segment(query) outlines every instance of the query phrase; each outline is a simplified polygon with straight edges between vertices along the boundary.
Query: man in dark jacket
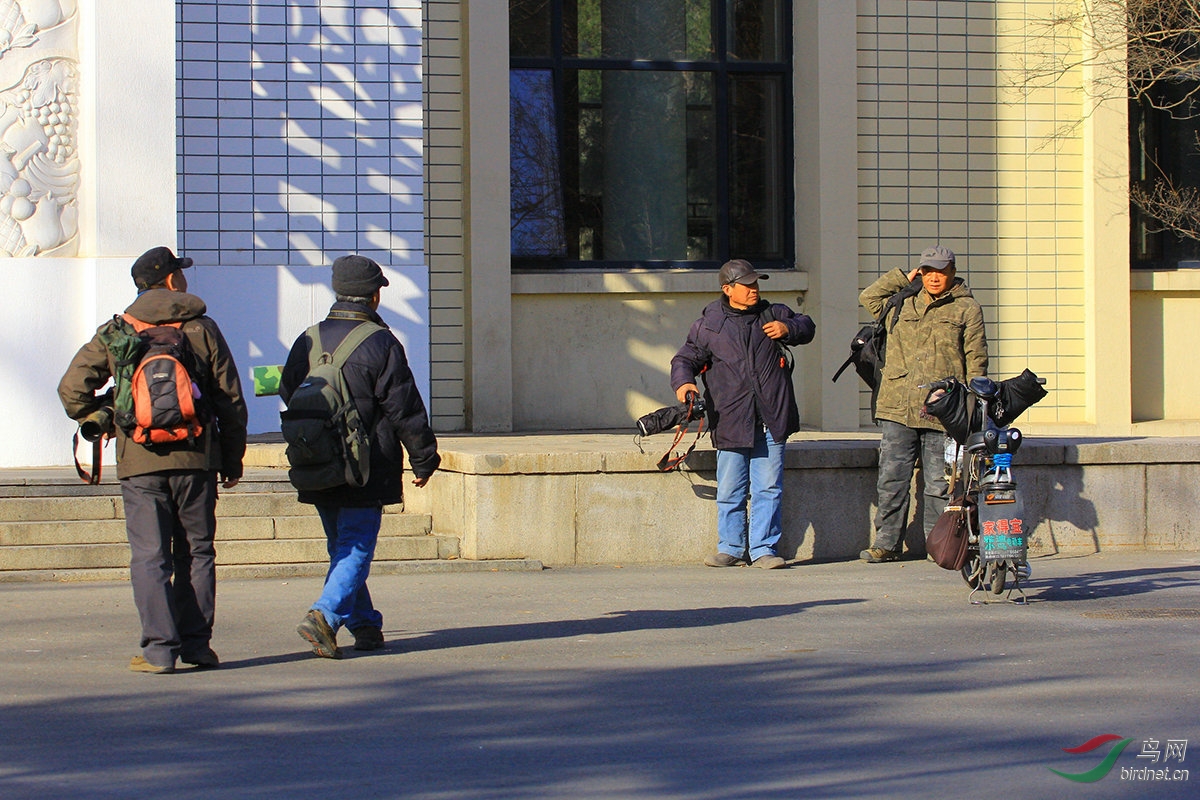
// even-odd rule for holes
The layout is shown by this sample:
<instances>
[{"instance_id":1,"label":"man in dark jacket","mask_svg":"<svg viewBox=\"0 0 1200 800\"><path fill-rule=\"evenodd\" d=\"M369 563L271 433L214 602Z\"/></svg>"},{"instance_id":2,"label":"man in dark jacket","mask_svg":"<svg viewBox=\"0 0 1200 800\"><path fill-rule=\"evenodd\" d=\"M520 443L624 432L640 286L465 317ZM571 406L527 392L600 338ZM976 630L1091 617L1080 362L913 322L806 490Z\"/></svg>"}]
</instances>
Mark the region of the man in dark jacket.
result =
<instances>
[{"instance_id":1,"label":"man in dark jacket","mask_svg":"<svg viewBox=\"0 0 1200 800\"><path fill-rule=\"evenodd\" d=\"M333 352L350 331L366 320L382 327L353 350L342 370L350 395L369 433L371 452L369 479L363 487L344 485L299 493L299 501L315 505L327 537L330 565L322 594L296 629L319 657L340 658L335 636L343 625L353 633L356 650L375 650L383 647L382 616L374 607L366 584L382 520L382 506L402 502L402 449L407 452L416 487L423 487L440 464L437 442L400 342L377 314L381 288L389 283L376 261L359 255L346 255L334 261L331 281L337 300L318 329L324 351ZM303 333L292 346L281 376L280 396L287 402L308 374L312 341Z\"/></svg>"},{"instance_id":2,"label":"man in dark jacket","mask_svg":"<svg viewBox=\"0 0 1200 800\"><path fill-rule=\"evenodd\" d=\"M177 323L202 367L192 378L200 392L200 405L212 416L196 439L164 444L138 444L122 427L115 427L117 466L131 551L130 572L134 599L142 624L141 653L130 662L131 670L159 674L175 672L176 658L200 668L216 668L220 661L210 646L215 609L215 510L218 480L226 488L233 488L242 476L246 439L247 411L234 359L216 323L205 315L207 305L198 297L188 293L184 272L194 261L176 257L168 247L156 247L137 258L130 271L139 293L125 315L153 325ZM58 392L67 415L81 421L106 403L95 394L117 371L116 359L105 343L109 321L77 353L60 382Z\"/></svg>"},{"instance_id":3,"label":"man in dark jacket","mask_svg":"<svg viewBox=\"0 0 1200 800\"><path fill-rule=\"evenodd\" d=\"M680 403L697 390L696 376L704 371L705 395L717 460L718 552L704 560L713 567L738 566L748 562L763 568L779 568L787 564L776 550L782 532L781 505L783 477L783 453L787 437L799 430L800 423L787 355L780 345L803 345L813 340L816 326L808 315L798 314L783 304L770 304L759 296L759 281L769 279L744 260L735 258L722 266L719 275L723 296L709 304L690 330L686 341L671 362L671 382Z\"/></svg>"}]
</instances>

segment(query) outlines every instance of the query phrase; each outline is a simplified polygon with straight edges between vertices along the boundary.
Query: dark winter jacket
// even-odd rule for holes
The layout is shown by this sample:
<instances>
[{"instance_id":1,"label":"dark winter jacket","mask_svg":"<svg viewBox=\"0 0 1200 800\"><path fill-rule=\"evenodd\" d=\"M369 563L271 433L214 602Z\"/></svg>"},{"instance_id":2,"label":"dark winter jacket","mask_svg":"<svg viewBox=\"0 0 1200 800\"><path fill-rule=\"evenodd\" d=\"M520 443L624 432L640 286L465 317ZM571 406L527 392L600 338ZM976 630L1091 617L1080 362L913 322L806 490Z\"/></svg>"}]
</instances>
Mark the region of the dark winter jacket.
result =
<instances>
[{"instance_id":1,"label":"dark winter jacket","mask_svg":"<svg viewBox=\"0 0 1200 800\"><path fill-rule=\"evenodd\" d=\"M247 431L247 410L237 369L229 348L215 322L205 315L207 305L196 295L160 288L142 292L125 312L144 322L158 324L183 321L181 331L187 338L191 348L205 365L206 375L198 376L204 405L214 417L194 443L142 445L130 440L122 429L116 429L117 474L119 478L172 470L217 470L224 480L242 477ZM115 370L114 358L101 341L99 333L78 351L59 384L58 392L65 411L72 419L81 420L100 406L95 393L105 385Z\"/></svg>"},{"instance_id":2,"label":"dark winter jacket","mask_svg":"<svg viewBox=\"0 0 1200 800\"><path fill-rule=\"evenodd\" d=\"M800 422L790 370L781 365L779 347L763 331L762 312L769 307L772 318L786 324L789 332L781 342L789 346L806 344L815 337L815 324L808 315L797 314L783 304L770 304L764 299L751 309L738 310L731 307L725 296L709 304L691 328L686 341L671 361L671 384L674 391L694 380L707 365L703 378L714 444L719 450L753 447L756 424L765 424L777 442L782 442L799 428Z\"/></svg>"},{"instance_id":3,"label":"dark winter jacket","mask_svg":"<svg viewBox=\"0 0 1200 800\"><path fill-rule=\"evenodd\" d=\"M301 491L298 498L301 502L322 505L360 507L397 503L402 500L403 452L407 452L412 471L417 478L429 478L440 464L436 438L401 344L378 315L364 305L337 301L331 308L337 312L355 312L360 319L327 318L319 324L322 347L330 353L363 320L369 320L386 328L369 336L350 356L342 369L349 391L370 434L371 450L370 478L364 487L341 486L319 491ZM286 403L308 374L311 341L306 332L296 340L289 354L281 376L280 395Z\"/></svg>"}]
</instances>

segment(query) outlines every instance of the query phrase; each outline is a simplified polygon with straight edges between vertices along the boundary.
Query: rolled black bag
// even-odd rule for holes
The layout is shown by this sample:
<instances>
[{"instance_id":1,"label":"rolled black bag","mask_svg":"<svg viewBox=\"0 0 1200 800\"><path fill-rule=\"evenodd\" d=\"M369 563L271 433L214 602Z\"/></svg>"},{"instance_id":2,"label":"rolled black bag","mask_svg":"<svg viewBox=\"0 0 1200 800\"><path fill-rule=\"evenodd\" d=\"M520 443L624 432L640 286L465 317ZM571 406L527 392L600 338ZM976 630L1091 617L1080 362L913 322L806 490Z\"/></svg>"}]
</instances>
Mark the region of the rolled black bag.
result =
<instances>
[{"instance_id":1,"label":"rolled black bag","mask_svg":"<svg viewBox=\"0 0 1200 800\"><path fill-rule=\"evenodd\" d=\"M996 401L989 406L989 416L999 427L1004 427L1012 423L1027 409L1047 396L1047 392L1039 380L1038 376L1026 368L1020 375L1000 382Z\"/></svg>"},{"instance_id":2,"label":"rolled black bag","mask_svg":"<svg viewBox=\"0 0 1200 800\"><path fill-rule=\"evenodd\" d=\"M947 434L960 445L964 445L973 429L972 424L972 416L977 413L974 400L964 384L952 376L930 384L931 390L925 401L924 409L925 413L941 422ZM940 389L945 393L934 401L929 398Z\"/></svg>"}]
</instances>

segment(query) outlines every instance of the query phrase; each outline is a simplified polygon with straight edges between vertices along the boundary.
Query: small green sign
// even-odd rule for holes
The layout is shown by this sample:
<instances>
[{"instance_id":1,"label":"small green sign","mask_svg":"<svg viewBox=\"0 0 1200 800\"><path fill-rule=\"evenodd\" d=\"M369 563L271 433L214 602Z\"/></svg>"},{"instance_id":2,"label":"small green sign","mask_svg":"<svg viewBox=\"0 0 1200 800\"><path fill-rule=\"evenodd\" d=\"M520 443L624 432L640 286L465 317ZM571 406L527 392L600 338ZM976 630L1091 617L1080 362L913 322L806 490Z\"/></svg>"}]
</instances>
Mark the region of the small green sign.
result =
<instances>
[{"instance_id":1,"label":"small green sign","mask_svg":"<svg viewBox=\"0 0 1200 800\"><path fill-rule=\"evenodd\" d=\"M256 396L271 396L279 393L283 365L253 366L253 373L254 391Z\"/></svg>"}]
</instances>

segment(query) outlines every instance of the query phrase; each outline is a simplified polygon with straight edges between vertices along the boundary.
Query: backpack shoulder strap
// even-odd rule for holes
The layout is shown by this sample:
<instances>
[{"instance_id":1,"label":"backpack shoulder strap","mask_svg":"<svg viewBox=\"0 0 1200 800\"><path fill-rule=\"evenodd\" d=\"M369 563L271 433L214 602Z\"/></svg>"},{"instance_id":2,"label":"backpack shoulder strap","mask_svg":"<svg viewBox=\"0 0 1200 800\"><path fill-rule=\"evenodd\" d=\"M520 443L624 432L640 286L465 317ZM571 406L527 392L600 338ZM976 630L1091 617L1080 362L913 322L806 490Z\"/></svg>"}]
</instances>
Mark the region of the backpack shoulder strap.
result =
<instances>
[{"instance_id":1,"label":"backpack shoulder strap","mask_svg":"<svg viewBox=\"0 0 1200 800\"><path fill-rule=\"evenodd\" d=\"M332 363L339 371L356 349L368 338L376 332L385 328L365 319L352 329L337 346L333 352L329 353L322 345L319 328L319 324L310 327L308 331L312 344L309 354L310 369L316 366L324 357L328 355L327 363Z\"/></svg>"},{"instance_id":2,"label":"backpack shoulder strap","mask_svg":"<svg viewBox=\"0 0 1200 800\"><path fill-rule=\"evenodd\" d=\"M790 348L781 340L773 340L780 358L780 366L790 371L793 367L794 361ZM758 317L760 324L764 325L769 322L777 321L773 309L773 304L769 304L759 313Z\"/></svg>"},{"instance_id":3,"label":"backpack shoulder strap","mask_svg":"<svg viewBox=\"0 0 1200 800\"><path fill-rule=\"evenodd\" d=\"M134 317L126 311L121 317L132 326L135 332L140 333L150 328L157 327L172 327L181 329L183 322L179 321L156 323L145 322Z\"/></svg>"}]
</instances>

